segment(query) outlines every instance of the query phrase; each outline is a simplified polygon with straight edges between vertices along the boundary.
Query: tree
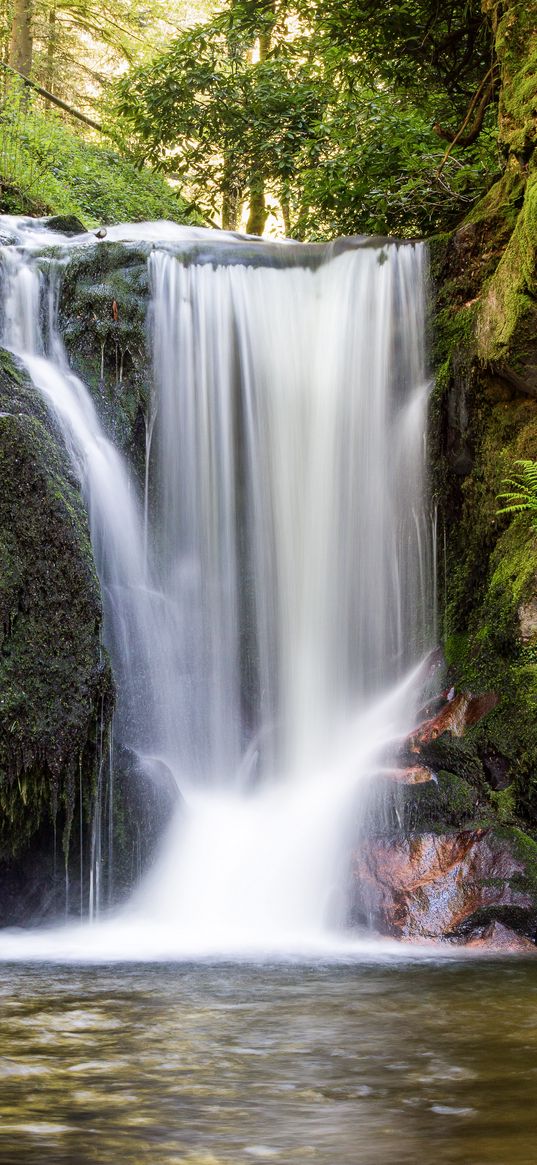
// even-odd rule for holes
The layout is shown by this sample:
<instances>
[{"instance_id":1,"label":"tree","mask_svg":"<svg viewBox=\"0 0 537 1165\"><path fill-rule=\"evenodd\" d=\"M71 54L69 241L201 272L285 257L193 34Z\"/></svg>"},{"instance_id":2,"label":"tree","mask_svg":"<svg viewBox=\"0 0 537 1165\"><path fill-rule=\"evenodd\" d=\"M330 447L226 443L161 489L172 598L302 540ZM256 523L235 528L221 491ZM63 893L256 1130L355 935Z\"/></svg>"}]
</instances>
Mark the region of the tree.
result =
<instances>
[{"instance_id":1,"label":"tree","mask_svg":"<svg viewBox=\"0 0 537 1165\"><path fill-rule=\"evenodd\" d=\"M11 30L9 45L8 62L11 67L27 77L31 74L33 39L33 0L14 0Z\"/></svg>"},{"instance_id":2,"label":"tree","mask_svg":"<svg viewBox=\"0 0 537 1165\"><path fill-rule=\"evenodd\" d=\"M182 34L167 50L141 69L134 68L119 85L116 108L136 149L189 184L197 200L222 216L224 226L235 226L238 204L249 194L249 229L261 232L266 212L265 195L268 190L279 199L287 228L298 237L318 237L345 232L424 233L454 224L492 178L497 164L494 143L494 116L486 110L494 94L496 76L491 67L491 43L488 25L477 0L451 0L442 8L433 0L416 0L378 5L369 0L233 0L217 17ZM459 136L445 160L441 137L454 138L469 109L481 119L469 143Z\"/></svg>"},{"instance_id":3,"label":"tree","mask_svg":"<svg viewBox=\"0 0 537 1165\"><path fill-rule=\"evenodd\" d=\"M265 219L265 191L268 183L285 202L298 153L307 139L313 135L322 111L323 91L308 62L295 53L279 53L273 37L278 24L278 7L263 1L245 13L240 4L233 4L208 24L198 25L179 36L168 50L149 65L131 72L118 86L117 108L141 153L188 183L197 199L213 213L221 213L224 227L235 227L239 205L247 194L250 207L249 228L261 230Z\"/></svg>"}]
</instances>

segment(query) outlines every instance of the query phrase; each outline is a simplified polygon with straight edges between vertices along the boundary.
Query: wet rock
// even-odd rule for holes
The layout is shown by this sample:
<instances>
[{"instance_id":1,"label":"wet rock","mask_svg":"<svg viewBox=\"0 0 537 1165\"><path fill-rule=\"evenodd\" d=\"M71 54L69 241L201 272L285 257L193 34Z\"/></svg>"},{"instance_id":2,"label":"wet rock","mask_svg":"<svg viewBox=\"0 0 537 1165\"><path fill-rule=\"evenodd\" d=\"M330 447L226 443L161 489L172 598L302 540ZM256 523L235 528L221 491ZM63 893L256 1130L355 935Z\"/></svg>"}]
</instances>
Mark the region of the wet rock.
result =
<instances>
[{"instance_id":1,"label":"wet rock","mask_svg":"<svg viewBox=\"0 0 537 1165\"><path fill-rule=\"evenodd\" d=\"M393 782L400 785L406 785L410 786L426 783L437 780L431 770L421 765L415 765L399 768L387 769L382 771L381 776L384 781Z\"/></svg>"},{"instance_id":2,"label":"wet rock","mask_svg":"<svg viewBox=\"0 0 537 1165\"><path fill-rule=\"evenodd\" d=\"M442 938L451 934L479 910L489 907L519 907L527 915L537 912L535 896L525 878L527 871L523 856L509 840L492 830L479 828L445 835L426 834L385 838L366 838L353 859L353 884L351 920L368 917L381 933L403 938Z\"/></svg>"},{"instance_id":3,"label":"wet rock","mask_svg":"<svg viewBox=\"0 0 537 1165\"><path fill-rule=\"evenodd\" d=\"M87 233L87 228L73 215L57 215L41 220L44 228L53 232L57 232L62 233L69 237Z\"/></svg>"},{"instance_id":4,"label":"wet rock","mask_svg":"<svg viewBox=\"0 0 537 1165\"><path fill-rule=\"evenodd\" d=\"M525 953L535 955L537 951L537 946L530 939L495 920L486 926L478 928L471 932L464 944L468 948L487 952L510 953Z\"/></svg>"},{"instance_id":5,"label":"wet rock","mask_svg":"<svg viewBox=\"0 0 537 1165\"><path fill-rule=\"evenodd\" d=\"M368 830L371 835L391 837L398 834L428 833L433 832L442 833L454 828L460 829L474 827L479 821L477 790L462 778L451 772L440 770L436 774L423 765L414 768L387 770L379 774L371 784L369 794Z\"/></svg>"},{"instance_id":6,"label":"wet rock","mask_svg":"<svg viewBox=\"0 0 537 1165\"><path fill-rule=\"evenodd\" d=\"M510 786L511 780L509 762L503 755L493 748L489 746L482 749L482 760L487 780L493 790L500 791L505 789Z\"/></svg>"},{"instance_id":7,"label":"wet rock","mask_svg":"<svg viewBox=\"0 0 537 1165\"><path fill-rule=\"evenodd\" d=\"M112 710L113 688L109 666L101 642L101 601L90 541L87 514L73 470L52 416L17 362L5 350L0 350L0 542L1 554L0 611L0 923L26 921L51 907L65 905L63 861L57 860L63 839L66 854L80 835L80 824L71 828L82 799L89 818L92 790L102 742ZM36 866L40 871L41 898L34 887Z\"/></svg>"},{"instance_id":8,"label":"wet rock","mask_svg":"<svg viewBox=\"0 0 537 1165\"><path fill-rule=\"evenodd\" d=\"M151 381L150 361L147 348L147 322L148 286L147 258L150 244L136 246L115 242L75 249L63 277L60 295L60 327L72 367L82 378L92 392L97 410L106 428L116 443L125 451L143 479L145 468L146 429L145 425Z\"/></svg>"},{"instance_id":9,"label":"wet rock","mask_svg":"<svg viewBox=\"0 0 537 1165\"><path fill-rule=\"evenodd\" d=\"M419 751L421 745L426 744L447 732L457 737L462 737L468 729L476 724L498 704L498 696L491 692L475 696L465 692L454 696L452 700L448 701L437 715L420 725L409 737L408 744L411 751L415 752Z\"/></svg>"},{"instance_id":10,"label":"wet rock","mask_svg":"<svg viewBox=\"0 0 537 1165\"><path fill-rule=\"evenodd\" d=\"M406 751L407 762L422 763L437 773L444 771L452 773L463 779L484 795L486 791L486 783L484 765L475 741L471 736L457 737L448 731L440 736Z\"/></svg>"},{"instance_id":11,"label":"wet rock","mask_svg":"<svg viewBox=\"0 0 537 1165\"><path fill-rule=\"evenodd\" d=\"M167 764L159 757L141 756L127 748L116 745L114 759L114 779L118 822L121 826L116 835L114 869L114 893L119 898L127 896L133 883L155 858L159 842L166 827L173 815L183 810L184 802L173 773Z\"/></svg>"}]
</instances>

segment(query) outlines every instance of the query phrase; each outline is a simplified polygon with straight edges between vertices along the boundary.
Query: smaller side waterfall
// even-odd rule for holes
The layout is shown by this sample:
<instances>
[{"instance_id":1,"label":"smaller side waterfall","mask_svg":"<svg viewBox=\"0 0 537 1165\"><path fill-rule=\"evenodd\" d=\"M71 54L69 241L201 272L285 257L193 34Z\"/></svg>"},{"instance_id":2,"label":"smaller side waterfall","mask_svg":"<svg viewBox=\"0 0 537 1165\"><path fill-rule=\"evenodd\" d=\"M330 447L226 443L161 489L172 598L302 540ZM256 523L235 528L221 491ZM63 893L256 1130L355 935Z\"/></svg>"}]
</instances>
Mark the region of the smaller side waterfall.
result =
<instances>
[{"instance_id":1,"label":"smaller side waterfall","mask_svg":"<svg viewBox=\"0 0 537 1165\"><path fill-rule=\"evenodd\" d=\"M149 258L154 391L149 418L145 483L139 483L104 433L88 390L70 370L56 322L63 260L37 265L33 252L12 249L6 260L5 344L19 355L58 419L84 491L105 609L105 635L119 691L114 737L146 766L165 765L183 797L156 862L119 917L71 941L106 955L120 941L125 955L326 949L345 922L345 834L359 813L361 788L410 726L419 688L419 662L431 643L432 557L425 469L425 421L428 392L424 348L425 252L423 246L350 247L335 255L329 247L316 266L263 263L251 266L232 260L201 262L199 231L192 259L176 254L163 229Z\"/></svg>"}]
</instances>

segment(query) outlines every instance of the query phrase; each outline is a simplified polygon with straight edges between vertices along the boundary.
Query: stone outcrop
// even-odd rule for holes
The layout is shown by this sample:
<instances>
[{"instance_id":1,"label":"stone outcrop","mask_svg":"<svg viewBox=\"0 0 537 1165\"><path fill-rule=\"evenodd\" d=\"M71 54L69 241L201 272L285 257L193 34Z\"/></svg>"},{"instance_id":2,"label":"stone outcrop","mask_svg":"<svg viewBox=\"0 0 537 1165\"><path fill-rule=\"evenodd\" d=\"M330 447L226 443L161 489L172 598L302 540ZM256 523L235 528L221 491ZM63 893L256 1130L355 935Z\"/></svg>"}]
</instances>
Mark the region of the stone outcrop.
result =
<instances>
[{"instance_id":1,"label":"stone outcrop","mask_svg":"<svg viewBox=\"0 0 537 1165\"><path fill-rule=\"evenodd\" d=\"M378 932L400 938L415 938L464 940L468 930L474 930L478 922L509 921L533 938L537 925L537 903L534 884L528 877L528 864L517 850L516 837L483 828L438 835L427 833L365 839L353 857L353 893L350 918L356 921L367 919ZM532 860L537 859L537 844Z\"/></svg>"}]
</instances>

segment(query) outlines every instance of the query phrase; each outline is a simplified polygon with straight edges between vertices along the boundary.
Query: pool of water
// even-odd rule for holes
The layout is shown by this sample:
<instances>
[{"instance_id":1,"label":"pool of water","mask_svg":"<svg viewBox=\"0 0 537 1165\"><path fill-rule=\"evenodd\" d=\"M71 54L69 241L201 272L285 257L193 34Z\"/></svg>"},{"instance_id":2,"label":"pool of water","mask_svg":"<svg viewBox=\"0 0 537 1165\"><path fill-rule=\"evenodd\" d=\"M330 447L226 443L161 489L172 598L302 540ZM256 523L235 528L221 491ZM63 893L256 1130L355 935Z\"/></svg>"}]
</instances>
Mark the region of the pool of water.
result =
<instances>
[{"instance_id":1,"label":"pool of water","mask_svg":"<svg viewBox=\"0 0 537 1165\"><path fill-rule=\"evenodd\" d=\"M477 961L463 964L295 965L26 966L19 964L0 967L1 1026L0 1159L4 1165L143 1165L217 1165L262 1161L324 1165L532 1165L536 1161L535 1108L537 1097L537 961Z\"/></svg>"}]
</instances>

